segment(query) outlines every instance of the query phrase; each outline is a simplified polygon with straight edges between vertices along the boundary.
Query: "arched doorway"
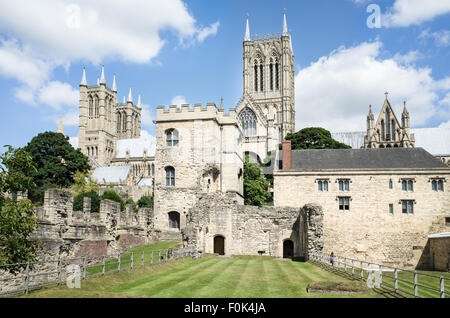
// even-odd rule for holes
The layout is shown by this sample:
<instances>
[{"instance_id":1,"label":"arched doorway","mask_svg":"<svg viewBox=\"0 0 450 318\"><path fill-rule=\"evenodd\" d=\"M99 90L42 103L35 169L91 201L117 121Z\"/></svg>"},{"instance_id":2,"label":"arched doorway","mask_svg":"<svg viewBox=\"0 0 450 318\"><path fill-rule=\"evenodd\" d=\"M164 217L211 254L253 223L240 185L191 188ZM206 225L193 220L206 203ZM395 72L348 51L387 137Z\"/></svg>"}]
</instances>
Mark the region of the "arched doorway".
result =
<instances>
[{"instance_id":1,"label":"arched doorway","mask_svg":"<svg viewBox=\"0 0 450 318\"><path fill-rule=\"evenodd\" d=\"M177 212L173 211L168 213L169 223L169 228L172 229L180 230L180 214Z\"/></svg>"},{"instance_id":2,"label":"arched doorway","mask_svg":"<svg viewBox=\"0 0 450 318\"><path fill-rule=\"evenodd\" d=\"M294 245L293 241L288 239L283 242L283 258L293 258L294 254Z\"/></svg>"},{"instance_id":3,"label":"arched doorway","mask_svg":"<svg viewBox=\"0 0 450 318\"><path fill-rule=\"evenodd\" d=\"M214 237L214 253L216 253L220 255L225 255L225 239L224 237L219 235Z\"/></svg>"}]
</instances>

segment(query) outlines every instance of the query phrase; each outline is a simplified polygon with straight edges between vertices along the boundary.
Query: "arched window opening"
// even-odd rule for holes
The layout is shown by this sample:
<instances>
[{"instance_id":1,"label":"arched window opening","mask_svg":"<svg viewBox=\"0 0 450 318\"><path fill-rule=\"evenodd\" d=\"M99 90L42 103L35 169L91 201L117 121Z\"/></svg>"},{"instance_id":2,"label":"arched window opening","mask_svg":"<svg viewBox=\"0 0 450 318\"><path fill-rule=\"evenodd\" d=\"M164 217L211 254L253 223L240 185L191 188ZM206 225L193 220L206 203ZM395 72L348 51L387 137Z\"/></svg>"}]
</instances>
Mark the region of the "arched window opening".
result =
<instances>
[{"instance_id":1,"label":"arched window opening","mask_svg":"<svg viewBox=\"0 0 450 318\"><path fill-rule=\"evenodd\" d=\"M174 129L170 129L166 131L166 143L167 147L177 147L179 142L179 140L178 131Z\"/></svg>"},{"instance_id":2,"label":"arched window opening","mask_svg":"<svg viewBox=\"0 0 450 318\"><path fill-rule=\"evenodd\" d=\"M393 120L392 119L391 126L392 134L391 132L392 140L394 141L396 140L395 131L395 121Z\"/></svg>"},{"instance_id":3,"label":"arched window opening","mask_svg":"<svg viewBox=\"0 0 450 318\"><path fill-rule=\"evenodd\" d=\"M172 167L167 167L165 168L166 176L166 186L170 186L174 187L175 185L175 169Z\"/></svg>"},{"instance_id":4,"label":"arched window opening","mask_svg":"<svg viewBox=\"0 0 450 318\"><path fill-rule=\"evenodd\" d=\"M275 66L275 78L276 90L279 90L279 65L278 61L276 61Z\"/></svg>"},{"instance_id":5,"label":"arched window opening","mask_svg":"<svg viewBox=\"0 0 450 318\"><path fill-rule=\"evenodd\" d=\"M274 80L273 65L273 61L271 58L270 60L269 70L270 74L269 73L270 81L270 90L273 91L274 89Z\"/></svg>"},{"instance_id":6,"label":"arched window opening","mask_svg":"<svg viewBox=\"0 0 450 318\"><path fill-rule=\"evenodd\" d=\"M153 178L155 174L155 166L156 165L152 164L152 174Z\"/></svg>"},{"instance_id":7,"label":"arched window opening","mask_svg":"<svg viewBox=\"0 0 450 318\"><path fill-rule=\"evenodd\" d=\"M93 99L90 95L89 97L89 117L92 118L93 116Z\"/></svg>"},{"instance_id":8,"label":"arched window opening","mask_svg":"<svg viewBox=\"0 0 450 318\"><path fill-rule=\"evenodd\" d=\"M94 104L95 118L98 118L99 116L99 101L98 96L95 96L94 99Z\"/></svg>"},{"instance_id":9,"label":"arched window opening","mask_svg":"<svg viewBox=\"0 0 450 318\"><path fill-rule=\"evenodd\" d=\"M261 62L260 67L260 90L261 92L264 91L264 75L263 66Z\"/></svg>"},{"instance_id":10,"label":"arched window opening","mask_svg":"<svg viewBox=\"0 0 450 318\"><path fill-rule=\"evenodd\" d=\"M255 114L250 108L246 107L241 113L240 115L240 119L244 130L244 135L247 136L252 136L256 135L256 124L257 120Z\"/></svg>"},{"instance_id":11,"label":"arched window opening","mask_svg":"<svg viewBox=\"0 0 450 318\"><path fill-rule=\"evenodd\" d=\"M255 59L254 68L254 86L255 92L258 92L258 65L256 60Z\"/></svg>"},{"instance_id":12,"label":"arched window opening","mask_svg":"<svg viewBox=\"0 0 450 318\"><path fill-rule=\"evenodd\" d=\"M386 140L385 137L385 124L384 120L381 120L381 140L385 141Z\"/></svg>"},{"instance_id":13,"label":"arched window opening","mask_svg":"<svg viewBox=\"0 0 450 318\"><path fill-rule=\"evenodd\" d=\"M169 228L173 229L177 229L180 230L180 214L177 212L173 211L168 213L169 223Z\"/></svg>"},{"instance_id":14,"label":"arched window opening","mask_svg":"<svg viewBox=\"0 0 450 318\"><path fill-rule=\"evenodd\" d=\"M125 111L123 111L122 114L122 132L126 132L127 128L126 129L127 125L127 116Z\"/></svg>"},{"instance_id":15,"label":"arched window opening","mask_svg":"<svg viewBox=\"0 0 450 318\"><path fill-rule=\"evenodd\" d=\"M385 113L386 119L386 140L389 141L391 140L390 127L390 114L389 110L386 110L386 115Z\"/></svg>"}]
</instances>

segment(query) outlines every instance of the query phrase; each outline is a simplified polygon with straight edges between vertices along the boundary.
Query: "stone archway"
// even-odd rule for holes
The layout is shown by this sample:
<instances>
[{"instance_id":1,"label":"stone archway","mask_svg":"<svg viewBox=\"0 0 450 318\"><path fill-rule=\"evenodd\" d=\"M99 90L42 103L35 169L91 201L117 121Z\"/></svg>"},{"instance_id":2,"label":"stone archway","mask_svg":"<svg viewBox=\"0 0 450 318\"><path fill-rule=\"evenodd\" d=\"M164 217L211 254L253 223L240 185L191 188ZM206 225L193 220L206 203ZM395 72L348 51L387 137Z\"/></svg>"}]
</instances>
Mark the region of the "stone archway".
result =
<instances>
[{"instance_id":1,"label":"stone archway","mask_svg":"<svg viewBox=\"0 0 450 318\"><path fill-rule=\"evenodd\" d=\"M221 255L225 255L225 237L221 236L222 235L218 235L214 237L214 253L217 254Z\"/></svg>"},{"instance_id":2,"label":"stone archway","mask_svg":"<svg viewBox=\"0 0 450 318\"><path fill-rule=\"evenodd\" d=\"M288 239L286 239L283 243L283 258L293 258L294 256L294 243L292 240Z\"/></svg>"}]
</instances>

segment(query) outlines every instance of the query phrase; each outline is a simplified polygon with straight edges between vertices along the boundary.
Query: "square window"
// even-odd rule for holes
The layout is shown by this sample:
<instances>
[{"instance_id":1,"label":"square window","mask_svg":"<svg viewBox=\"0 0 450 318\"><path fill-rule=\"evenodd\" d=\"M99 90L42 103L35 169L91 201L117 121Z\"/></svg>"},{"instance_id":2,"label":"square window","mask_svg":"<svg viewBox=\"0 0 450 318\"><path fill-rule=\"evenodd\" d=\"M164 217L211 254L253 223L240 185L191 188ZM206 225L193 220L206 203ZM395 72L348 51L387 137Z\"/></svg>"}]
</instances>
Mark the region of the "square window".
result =
<instances>
[{"instance_id":1,"label":"square window","mask_svg":"<svg viewBox=\"0 0 450 318\"><path fill-rule=\"evenodd\" d=\"M389 189L393 189L393 184L392 180L389 180Z\"/></svg>"},{"instance_id":2,"label":"square window","mask_svg":"<svg viewBox=\"0 0 450 318\"><path fill-rule=\"evenodd\" d=\"M403 180L402 183L402 189L403 191L407 191L407 184L406 180Z\"/></svg>"},{"instance_id":3,"label":"square window","mask_svg":"<svg viewBox=\"0 0 450 318\"><path fill-rule=\"evenodd\" d=\"M393 214L393 204L389 204L389 213L392 214Z\"/></svg>"},{"instance_id":4,"label":"square window","mask_svg":"<svg viewBox=\"0 0 450 318\"><path fill-rule=\"evenodd\" d=\"M408 191L413 191L413 181L412 180L408 180Z\"/></svg>"}]
</instances>

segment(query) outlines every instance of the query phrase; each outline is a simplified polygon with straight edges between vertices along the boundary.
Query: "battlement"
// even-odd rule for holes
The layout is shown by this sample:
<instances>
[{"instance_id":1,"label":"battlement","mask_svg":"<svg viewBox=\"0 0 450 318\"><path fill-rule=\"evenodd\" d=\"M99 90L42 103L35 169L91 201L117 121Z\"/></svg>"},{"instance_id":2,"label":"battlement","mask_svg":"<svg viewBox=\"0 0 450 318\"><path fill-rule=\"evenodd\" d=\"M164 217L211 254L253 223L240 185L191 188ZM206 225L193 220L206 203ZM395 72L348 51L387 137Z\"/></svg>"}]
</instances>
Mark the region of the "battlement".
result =
<instances>
[{"instance_id":1,"label":"battlement","mask_svg":"<svg viewBox=\"0 0 450 318\"><path fill-rule=\"evenodd\" d=\"M179 107L175 105L171 105L167 107L163 105L157 107L156 111L157 115L156 118L156 122L171 121L196 120L208 120L213 119L219 121L220 123L225 122L235 121L237 118L237 114L234 108L230 109L226 112L223 108L218 108L215 103L207 103L205 108L202 104L195 104L192 106L189 104L183 104Z\"/></svg>"},{"instance_id":2,"label":"battlement","mask_svg":"<svg viewBox=\"0 0 450 318\"><path fill-rule=\"evenodd\" d=\"M262 34L264 35L258 36L257 34L251 37L251 41L248 42L251 44L260 43L264 43L277 41L281 41L282 38L280 34L266 35Z\"/></svg>"}]
</instances>

